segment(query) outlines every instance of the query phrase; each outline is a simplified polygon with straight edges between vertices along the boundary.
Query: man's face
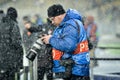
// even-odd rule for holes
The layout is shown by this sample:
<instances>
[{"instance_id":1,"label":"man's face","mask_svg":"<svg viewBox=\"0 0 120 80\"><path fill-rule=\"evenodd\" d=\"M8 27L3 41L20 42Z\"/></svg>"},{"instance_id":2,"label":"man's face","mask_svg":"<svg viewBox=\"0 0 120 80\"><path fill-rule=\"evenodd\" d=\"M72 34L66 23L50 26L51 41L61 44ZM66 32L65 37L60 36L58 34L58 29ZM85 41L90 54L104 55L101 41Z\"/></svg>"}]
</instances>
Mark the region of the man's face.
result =
<instances>
[{"instance_id":1,"label":"man's face","mask_svg":"<svg viewBox=\"0 0 120 80\"><path fill-rule=\"evenodd\" d=\"M24 25L26 29L29 29L31 27L31 23L25 23Z\"/></svg>"},{"instance_id":2,"label":"man's face","mask_svg":"<svg viewBox=\"0 0 120 80\"><path fill-rule=\"evenodd\" d=\"M53 25L58 26L60 26L58 25L62 22L61 21L60 15L58 16L48 18L51 20L51 21Z\"/></svg>"}]
</instances>

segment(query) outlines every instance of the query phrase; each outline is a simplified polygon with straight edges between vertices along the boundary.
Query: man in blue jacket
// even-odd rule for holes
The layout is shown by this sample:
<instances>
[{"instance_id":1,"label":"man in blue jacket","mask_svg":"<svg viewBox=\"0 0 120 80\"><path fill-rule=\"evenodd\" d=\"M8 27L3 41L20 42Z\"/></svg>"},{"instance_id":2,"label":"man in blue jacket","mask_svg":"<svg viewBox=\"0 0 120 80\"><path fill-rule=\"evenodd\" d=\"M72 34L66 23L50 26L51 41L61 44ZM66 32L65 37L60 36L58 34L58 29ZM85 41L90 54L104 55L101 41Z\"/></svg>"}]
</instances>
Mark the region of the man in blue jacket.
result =
<instances>
[{"instance_id":1,"label":"man in blue jacket","mask_svg":"<svg viewBox=\"0 0 120 80\"><path fill-rule=\"evenodd\" d=\"M55 5L50 6L47 11L48 11L48 16L49 18L52 22L52 24L56 25L56 28L53 34L54 35L45 35L45 36L40 39L42 39L44 43L49 44L53 47L52 56L53 54L53 64L54 64L53 68L53 72L58 73L65 73L67 69L67 67L61 64L61 60L65 60L72 59L74 62L71 67L71 75L68 77L70 78L62 77L66 79L63 80L90 80L89 75L89 61L90 63L89 52L88 43L85 30L83 25L81 21L82 19L82 18L78 11L77 11L73 9L68 9L66 13L62 6L63 5L57 4L53 4Z\"/></svg>"}]
</instances>

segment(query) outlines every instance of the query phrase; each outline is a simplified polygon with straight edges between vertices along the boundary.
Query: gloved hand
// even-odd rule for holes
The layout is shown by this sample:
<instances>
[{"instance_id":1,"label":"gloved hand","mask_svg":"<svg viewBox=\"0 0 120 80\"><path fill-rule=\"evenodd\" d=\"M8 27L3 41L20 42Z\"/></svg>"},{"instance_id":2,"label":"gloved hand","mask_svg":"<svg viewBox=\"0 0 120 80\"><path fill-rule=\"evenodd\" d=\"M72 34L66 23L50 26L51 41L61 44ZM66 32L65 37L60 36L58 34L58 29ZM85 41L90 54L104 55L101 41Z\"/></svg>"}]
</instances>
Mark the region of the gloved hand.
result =
<instances>
[{"instance_id":1,"label":"gloved hand","mask_svg":"<svg viewBox=\"0 0 120 80\"><path fill-rule=\"evenodd\" d=\"M64 60L60 60L60 63L61 65L67 67L65 66L70 66L75 62L71 59L66 59Z\"/></svg>"}]
</instances>

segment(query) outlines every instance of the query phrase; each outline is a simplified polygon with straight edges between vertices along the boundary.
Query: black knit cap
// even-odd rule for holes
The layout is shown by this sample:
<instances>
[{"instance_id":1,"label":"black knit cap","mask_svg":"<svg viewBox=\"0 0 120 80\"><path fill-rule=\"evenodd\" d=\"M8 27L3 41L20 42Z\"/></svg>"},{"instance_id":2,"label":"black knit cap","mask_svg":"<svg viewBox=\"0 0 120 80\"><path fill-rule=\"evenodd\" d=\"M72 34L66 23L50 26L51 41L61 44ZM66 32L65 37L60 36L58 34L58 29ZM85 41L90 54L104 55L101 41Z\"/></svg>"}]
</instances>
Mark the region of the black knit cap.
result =
<instances>
[{"instance_id":1,"label":"black knit cap","mask_svg":"<svg viewBox=\"0 0 120 80\"><path fill-rule=\"evenodd\" d=\"M48 13L48 17L54 17L65 13L65 11L62 6L63 5L57 4L53 4L55 5L50 6L47 11Z\"/></svg>"}]
</instances>

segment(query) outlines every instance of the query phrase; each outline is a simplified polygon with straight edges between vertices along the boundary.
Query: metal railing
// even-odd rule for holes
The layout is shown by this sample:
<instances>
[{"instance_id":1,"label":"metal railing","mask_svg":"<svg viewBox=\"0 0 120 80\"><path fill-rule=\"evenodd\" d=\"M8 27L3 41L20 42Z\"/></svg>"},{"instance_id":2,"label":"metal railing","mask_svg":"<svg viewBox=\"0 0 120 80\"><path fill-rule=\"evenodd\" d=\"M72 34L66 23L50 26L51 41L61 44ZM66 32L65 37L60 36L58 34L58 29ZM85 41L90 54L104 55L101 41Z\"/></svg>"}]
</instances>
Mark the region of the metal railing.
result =
<instances>
[{"instance_id":1,"label":"metal railing","mask_svg":"<svg viewBox=\"0 0 120 80\"><path fill-rule=\"evenodd\" d=\"M24 66L23 70L22 71L16 74L16 77L15 80L29 80L28 78L30 78L30 80L36 80L34 79L35 76L33 75L33 64L31 62L29 66ZM110 61L111 60L112 61L120 60L120 58L97 58L95 57L95 58L90 58L90 60L94 61L93 60L102 60L102 61ZM101 49L120 49L120 47L96 47ZM91 71L92 72L91 75L93 79L93 76L95 76L93 75L93 69L91 69L92 71ZM21 79L20 76L24 74L23 78ZM30 76L29 76L29 73L30 73ZM92 80L92 79L91 80Z\"/></svg>"},{"instance_id":2,"label":"metal railing","mask_svg":"<svg viewBox=\"0 0 120 80\"><path fill-rule=\"evenodd\" d=\"M108 75L111 75L109 74L101 75L103 74L99 75L95 75L93 74L94 70L93 72L93 67L92 65L90 72L91 70L91 80L94 80L94 75L96 79L96 77L99 77L100 80L102 79L109 80L111 77L111 80L114 78L115 79L116 77L116 80L118 80L120 79L120 78L120 77L117 77L113 76L113 75L108 77ZM120 58L110 58L106 57L102 58L104 57L98 57L100 58L93 57L95 58L90 58L90 60L94 61L98 60L96 61L116 61L120 60ZM96 47L103 50L106 49L120 49L120 47L115 47L109 46L111 47ZM107 76L106 77L106 75L107 75ZM100 79L100 77L101 77L101 78ZM119 78L119 79L118 79L118 78Z\"/></svg>"}]
</instances>

